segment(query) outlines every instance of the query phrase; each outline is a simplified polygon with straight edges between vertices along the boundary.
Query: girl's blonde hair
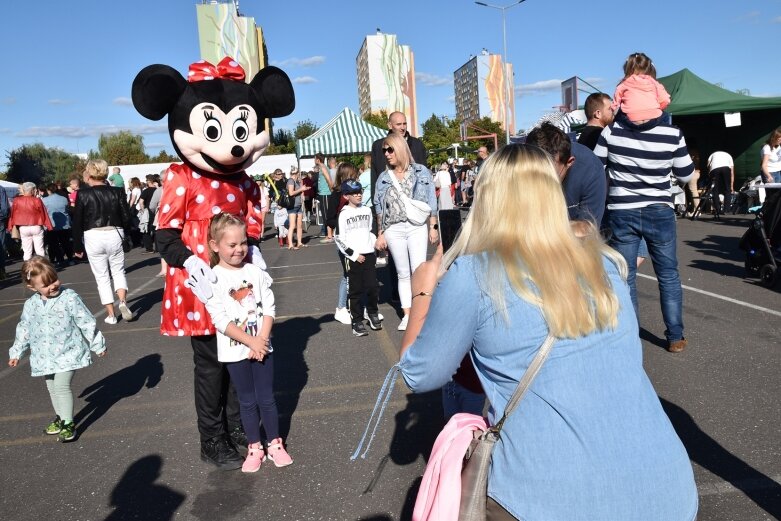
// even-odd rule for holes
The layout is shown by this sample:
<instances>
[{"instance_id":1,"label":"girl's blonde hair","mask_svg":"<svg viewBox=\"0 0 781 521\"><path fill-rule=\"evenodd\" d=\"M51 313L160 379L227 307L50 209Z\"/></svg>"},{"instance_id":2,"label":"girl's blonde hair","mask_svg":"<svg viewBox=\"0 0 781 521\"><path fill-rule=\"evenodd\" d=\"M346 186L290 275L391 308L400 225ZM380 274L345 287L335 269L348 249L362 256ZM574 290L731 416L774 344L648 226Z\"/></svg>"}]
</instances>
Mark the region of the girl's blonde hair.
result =
<instances>
[{"instance_id":1,"label":"girl's blonde hair","mask_svg":"<svg viewBox=\"0 0 781 521\"><path fill-rule=\"evenodd\" d=\"M552 334L560 338L573 338L616 326L619 304L603 266L603 256L610 258L618 267L622 277L626 277L626 264L622 257L604 244L595 227L584 223L570 224L565 201L556 171L548 155L539 148L527 145L507 145L486 159L474 184L475 197L471 210L458 237L444 258L443 269L448 267L461 255L478 254L482 268L481 285L505 320L509 319L505 303L506 280L520 298L539 307Z\"/></svg>"},{"instance_id":2,"label":"girl's blonde hair","mask_svg":"<svg viewBox=\"0 0 781 521\"><path fill-rule=\"evenodd\" d=\"M108 173L108 166L106 161L101 159L97 159L93 160L89 160L85 167L84 173L89 177L97 181L105 181L107 177Z\"/></svg>"},{"instance_id":3,"label":"girl's blonde hair","mask_svg":"<svg viewBox=\"0 0 781 521\"><path fill-rule=\"evenodd\" d=\"M383 147L388 146L394 149L395 158L399 166L402 166L406 171L412 163L411 152L405 138L394 133L388 135L383 141Z\"/></svg>"},{"instance_id":4,"label":"girl's blonde hair","mask_svg":"<svg viewBox=\"0 0 781 521\"><path fill-rule=\"evenodd\" d=\"M638 74L642 74L650 76L655 79L656 77L656 69L651 59L643 53L632 53L627 59L623 67L624 75L624 80L633 75Z\"/></svg>"},{"instance_id":5,"label":"girl's blonde hair","mask_svg":"<svg viewBox=\"0 0 781 521\"><path fill-rule=\"evenodd\" d=\"M229 213L219 213L212 217L210 222L207 243L209 243L209 260L212 267L219 263L219 255L211 249L211 241L219 242L225 229L230 226L240 226L246 232L246 224L244 220L237 216Z\"/></svg>"},{"instance_id":6,"label":"girl's blonde hair","mask_svg":"<svg viewBox=\"0 0 781 521\"><path fill-rule=\"evenodd\" d=\"M48 286L58 280L57 271L50 261L44 257L35 255L23 263L20 272L22 282L25 286L29 286L32 279L39 276L41 277L41 282L44 286Z\"/></svg>"}]
</instances>

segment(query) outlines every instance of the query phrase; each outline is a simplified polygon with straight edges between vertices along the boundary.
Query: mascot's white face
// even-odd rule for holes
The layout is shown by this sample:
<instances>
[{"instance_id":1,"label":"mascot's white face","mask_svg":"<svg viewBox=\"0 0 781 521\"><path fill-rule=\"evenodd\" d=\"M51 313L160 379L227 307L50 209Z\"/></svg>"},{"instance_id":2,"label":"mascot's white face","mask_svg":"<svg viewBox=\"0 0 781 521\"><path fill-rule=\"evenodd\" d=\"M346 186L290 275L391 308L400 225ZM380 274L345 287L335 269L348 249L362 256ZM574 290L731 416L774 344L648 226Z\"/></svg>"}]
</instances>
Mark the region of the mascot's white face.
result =
<instances>
[{"instance_id":1,"label":"mascot's white face","mask_svg":"<svg viewBox=\"0 0 781 521\"><path fill-rule=\"evenodd\" d=\"M191 133L178 129L174 130L172 137L179 151L189 163L201 170L218 174L230 174L244 170L259 159L270 144L270 138L267 130L257 133L258 117L254 108L248 104L239 104L225 114L216 104L205 102L197 105L191 110L189 117Z\"/></svg>"}]
</instances>

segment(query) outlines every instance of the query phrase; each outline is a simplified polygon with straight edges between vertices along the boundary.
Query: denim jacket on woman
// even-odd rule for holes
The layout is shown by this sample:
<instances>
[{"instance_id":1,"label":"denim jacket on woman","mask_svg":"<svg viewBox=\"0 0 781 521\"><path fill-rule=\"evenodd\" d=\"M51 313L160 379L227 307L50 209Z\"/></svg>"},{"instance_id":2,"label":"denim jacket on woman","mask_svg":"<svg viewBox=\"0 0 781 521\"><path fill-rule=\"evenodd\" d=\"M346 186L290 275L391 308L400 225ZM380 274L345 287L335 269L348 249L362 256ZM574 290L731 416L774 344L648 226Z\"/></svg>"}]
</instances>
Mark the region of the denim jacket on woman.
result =
<instances>
[{"instance_id":1,"label":"denim jacket on woman","mask_svg":"<svg viewBox=\"0 0 781 521\"><path fill-rule=\"evenodd\" d=\"M437 216L437 201L433 177L431 173L426 166L415 163L412 163L409 168L413 181L413 186L412 199L427 203L430 207L432 216ZM377 213L382 214L384 210L385 197L389 188L394 185L391 179L392 171L387 169L379 175L374 192L374 206Z\"/></svg>"}]
</instances>

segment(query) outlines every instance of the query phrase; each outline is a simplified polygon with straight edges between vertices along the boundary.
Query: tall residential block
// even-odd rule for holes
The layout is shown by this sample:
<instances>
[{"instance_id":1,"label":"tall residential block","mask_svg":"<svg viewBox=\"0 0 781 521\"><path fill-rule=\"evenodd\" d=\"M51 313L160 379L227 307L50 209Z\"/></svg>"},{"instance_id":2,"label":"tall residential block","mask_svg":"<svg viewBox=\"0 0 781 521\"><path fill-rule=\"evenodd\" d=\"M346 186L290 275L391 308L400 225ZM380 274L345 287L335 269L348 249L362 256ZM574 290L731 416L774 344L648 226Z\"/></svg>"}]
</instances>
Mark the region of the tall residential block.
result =
<instances>
[{"instance_id":1,"label":"tall residential block","mask_svg":"<svg viewBox=\"0 0 781 521\"><path fill-rule=\"evenodd\" d=\"M396 111L404 113L407 119L409 133L414 136L418 136L418 125L415 88L414 54L408 45L398 45L396 35L378 33L366 37L356 58L357 77L360 115L364 117L369 114L385 110L389 113Z\"/></svg>"},{"instance_id":2,"label":"tall residential block","mask_svg":"<svg viewBox=\"0 0 781 521\"><path fill-rule=\"evenodd\" d=\"M471 57L467 62L454 72L454 82L456 113L456 117L462 121L469 122L477 120L487 116L492 120L500 123L507 132L508 125L510 134L515 134L515 109L512 65L508 63L503 68L503 61L501 55L489 53L485 49L480 55ZM505 121L505 111L507 111L507 125Z\"/></svg>"}]
</instances>

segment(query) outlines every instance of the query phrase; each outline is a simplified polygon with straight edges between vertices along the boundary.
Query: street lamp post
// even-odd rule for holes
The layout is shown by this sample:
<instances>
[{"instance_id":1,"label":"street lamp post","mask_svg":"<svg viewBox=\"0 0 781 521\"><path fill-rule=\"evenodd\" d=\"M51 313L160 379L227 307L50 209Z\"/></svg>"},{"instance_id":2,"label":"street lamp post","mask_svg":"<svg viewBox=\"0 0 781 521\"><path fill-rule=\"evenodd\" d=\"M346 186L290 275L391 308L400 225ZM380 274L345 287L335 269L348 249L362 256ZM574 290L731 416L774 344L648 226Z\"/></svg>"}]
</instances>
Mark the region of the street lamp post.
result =
<instances>
[{"instance_id":1,"label":"street lamp post","mask_svg":"<svg viewBox=\"0 0 781 521\"><path fill-rule=\"evenodd\" d=\"M526 0L519 0L507 6L498 6L479 1L475 1L476 4L482 6L500 10L502 14L503 38L503 58L504 62L503 65L504 69L503 73L505 94L504 98L505 106L505 121L506 144L510 144L510 127L509 120L510 100L509 96L513 95L511 87L512 78L508 78L507 44L506 33L506 22L505 11L524 2Z\"/></svg>"}]
</instances>

